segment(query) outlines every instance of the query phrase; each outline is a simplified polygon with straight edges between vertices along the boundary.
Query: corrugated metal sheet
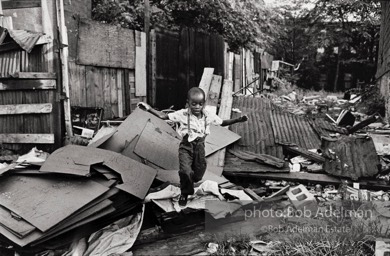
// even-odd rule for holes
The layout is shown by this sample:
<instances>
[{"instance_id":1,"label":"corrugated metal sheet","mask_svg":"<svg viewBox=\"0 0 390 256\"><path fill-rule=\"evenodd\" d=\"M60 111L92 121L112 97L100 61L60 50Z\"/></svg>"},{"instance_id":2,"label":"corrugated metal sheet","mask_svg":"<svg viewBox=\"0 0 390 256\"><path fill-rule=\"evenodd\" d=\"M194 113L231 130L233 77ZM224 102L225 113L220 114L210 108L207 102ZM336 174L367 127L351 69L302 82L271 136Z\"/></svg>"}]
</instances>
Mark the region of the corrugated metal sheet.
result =
<instances>
[{"instance_id":1,"label":"corrugated metal sheet","mask_svg":"<svg viewBox=\"0 0 390 256\"><path fill-rule=\"evenodd\" d=\"M232 150L242 150L257 153L266 154L280 158L283 158L283 150L281 145L277 145L275 142L272 126L270 115L271 103L268 99L241 96L239 97L234 97L233 102L233 108L239 109L242 113L231 112L233 118L243 115L248 115L249 119L248 122L236 124L231 126L230 129L241 136L241 138L238 142L234 144Z\"/></svg>"},{"instance_id":2,"label":"corrugated metal sheet","mask_svg":"<svg viewBox=\"0 0 390 256\"><path fill-rule=\"evenodd\" d=\"M8 32L9 34L16 43L23 49L27 52L30 53L32 49L33 49L37 42L40 38L42 34L34 32L22 30L9 30Z\"/></svg>"},{"instance_id":3,"label":"corrugated metal sheet","mask_svg":"<svg viewBox=\"0 0 390 256\"><path fill-rule=\"evenodd\" d=\"M9 35L12 39L14 41L24 50L29 53L30 53L32 49L33 49L37 42L40 38L42 34L42 33L33 32L29 31L21 30L9 30L2 28L0 36L0 44L2 44L5 40L6 42Z\"/></svg>"},{"instance_id":4,"label":"corrugated metal sheet","mask_svg":"<svg viewBox=\"0 0 390 256\"><path fill-rule=\"evenodd\" d=\"M346 129L338 126L327 121L322 118L317 118L313 119L309 119L309 122L318 135L322 137L329 137L331 133L332 134L338 133L341 134L346 134L348 133Z\"/></svg>"},{"instance_id":5,"label":"corrugated metal sheet","mask_svg":"<svg viewBox=\"0 0 390 256\"><path fill-rule=\"evenodd\" d=\"M9 51L0 53L0 77L9 77L16 72L47 72L48 68L46 61L45 63L44 55L42 50L42 46L36 46L29 54L25 51L21 50Z\"/></svg>"},{"instance_id":6,"label":"corrugated metal sheet","mask_svg":"<svg viewBox=\"0 0 390 256\"><path fill-rule=\"evenodd\" d=\"M342 136L337 139L323 138L322 141L322 147L323 155L326 159L324 166L324 170L328 173L336 176L347 177L356 180L361 177L371 177L377 174L379 171L378 167L379 161L373 140L369 137L355 136Z\"/></svg>"},{"instance_id":7,"label":"corrugated metal sheet","mask_svg":"<svg viewBox=\"0 0 390 256\"><path fill-rule=\"evenodd\" d=\"M316 149L320 148L321 143L319 137L314 130L310 125L307 118L295 115L291 113L284 111L277 106L273 106L272 110L270 115L275 138L275 142L281 144L295 144L302 148L307 149Z\"/></svg>"}]
</instances>

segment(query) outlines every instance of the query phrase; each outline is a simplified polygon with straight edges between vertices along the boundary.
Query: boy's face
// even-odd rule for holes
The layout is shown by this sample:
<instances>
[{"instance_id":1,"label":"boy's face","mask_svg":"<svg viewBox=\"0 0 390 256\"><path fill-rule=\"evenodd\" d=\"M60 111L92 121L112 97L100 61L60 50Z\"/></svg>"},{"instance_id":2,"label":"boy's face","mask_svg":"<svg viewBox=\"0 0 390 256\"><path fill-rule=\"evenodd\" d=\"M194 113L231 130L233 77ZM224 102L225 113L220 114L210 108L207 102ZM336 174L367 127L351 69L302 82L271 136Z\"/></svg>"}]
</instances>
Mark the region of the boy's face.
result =
<instances>
[{"instance_id":1,"label":"boy's face","mask_svg":"<svg viewBox=\"0 0 390 256\"><path fill-rule=\"evenodd\" d=\"M192 113L193 114L197 116L200 115L203 109L205 104L205 100L202 93L197 93L192 95L191 95L189 99L188 98L189 107Z\"/></svg>"}]
</instances>

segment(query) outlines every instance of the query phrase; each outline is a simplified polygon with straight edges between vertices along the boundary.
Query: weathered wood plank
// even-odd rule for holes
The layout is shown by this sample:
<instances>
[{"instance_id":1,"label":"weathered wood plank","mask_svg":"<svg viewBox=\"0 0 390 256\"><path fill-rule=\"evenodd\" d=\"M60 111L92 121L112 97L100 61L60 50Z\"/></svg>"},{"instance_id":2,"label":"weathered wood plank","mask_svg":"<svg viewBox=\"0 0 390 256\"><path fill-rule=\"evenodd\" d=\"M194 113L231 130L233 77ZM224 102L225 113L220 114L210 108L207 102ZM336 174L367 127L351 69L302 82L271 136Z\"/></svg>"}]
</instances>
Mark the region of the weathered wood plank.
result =
<instances>
[{"instance_id":1,"label":"weathered wood plank","mask_svg":"<svg viewBox=\"0 0 390 256\"><path fill-rule=\"evenodd\" d=\"M204 70L199 86L199 88L203 90L206 96L206 100L207 99L211 84L213 76L214 70L214 68L204 68Z\"/></svg>"},{"instance_id":2,"label":"weathered wood plank","mask_svg":"<svg viewBox=\"0 0 390 256\"><path fill-rule=\"evenodd\" d=\"M211 111L215 114L217 113L217 108L220 94L222 83L222 76L217 75L213 75L209 92L207 97L206 98L206 106L208 106Z\"/></svg>"},{"instance_id":3,"label":"weathered wood plank","mask_svg":"<svg viewBox=\"0 0 390 256\"><path fill-rule=\"evenodd\" d=\"M285 146L287 147L284 147L287 151L292 152L292 153L300 155L308 159L318 162L323 163L325 162L325 158L320 155L317 154L309 151L308 150L297 147L289 146Z\"/></svg>"},{"instance_id":4,"label":"weathered wood plank","mask_svg":"<svg viewBox=\"0 0 390 256\"><path fill-rule=\"evenodd\" d=\"M28 8L41 7L41 0L31 0L27 1L19 0L13 0L11 1L3 1L2 6L3 10L10 9Z\"/></svg>"},{"instance_id":5,"label":"weathered wood plank","mask_svg":"<svg viewBox=\"0 0 390 256\"><path fill-rule=\"evenodd\" d=\"M1 79L0 82L0 91L3 90L39 90L52 89L56 89L56 80L29 80L9 79Z\"/></svg>"},{"instance_id":6,"label":"weathered wood plank","mask_svg":"<svg viewBox=\"0 0 390 256\"><path fill-rule=\"evenodd\" d=\"M0 134L0 143L21 144L27 143L30 144L53 144L54 142L54 134Z\"/></svg>"},{"instance_id":7,"label":"weathered wood plank","mask_svg":"<svg viewBox=\"0 0 390 256\"><path fill-rule=\"evenodd\" d=\"M223 88L222 89L221 104L218 115L220 117L223 119L230 119L233 100L232 91L233 93L233 81L229 80L224 80ZM224 166L224 161L225 157L226 149L221 149L218 153L214 154L210 157L208 159L207 163L214 166Z\"/></svg>"},{"instance_id":8,"label":"weathered wood plank","mask_svg":"<svg viewBox=\"0 0 390 256\"><path fill-rule=\"evenodd\" d=\"M111 97L110 78L110 70L107 68L106 67L103 71L103 98L104 106L103 104L104 112L104 119L111 118L112 118L111 103Z\"/></svg>"},{"instance_id":9,"label":"weathered wood plank","mask_svg":"<svg viewBox=\"0 0 390 256\"><path fill-rule=\"evenodd\" d=\"M50 103L46 103L44 104L29 104L9 105L0 105L0 115L5 115L26 114L30 114L41 113L39 114L47 113L51 113L52 111L52 104Z\"/></svg>"},{"instance_id":10,"label":"weathered wood plank","mask_svg":"<svg viewBox=\"0 0 390 256\"><path fill-rule=\"evenodd\" d=\"M157 56L156 49L156 33L153 29L150 33L150 50L149 48L150 56L149 71L149 75L150 79L148 87L149 87L147 94L148 98L148 102L153 106L157 105L156 104L156 85L157 87L156 78L156 72L157 68L156 57Z\"/></svg>"},{"instance_id":11,"label":"weathered wood plank","mask_svg":"<svg viewBox=\"0 0 390 256\"><path fill-rule=\"evenodd\" d=\"M224 171L223 176L239 177L254 178L274 180L282 180L298 182L311 182L318 183L337 184L341 184L341 179L339 178L324 174L310 173L305 173L301 172L297 173L240 173L236 172Z\"/></svg>"},{"instance_id":12,"label":"weathered wood plank","mask_svg":"<svg viewBox=\"0 0 390 256\"><path fill-rule=\"evenodd\" d=\"M116 26L89 21L85 19L80 20L78 48L78 61L77 59L78 64L97 66L121 68L134 69L135 65L135 42L134 31Z\"/></svg>"},{"instance_id":13,"label":"weathered wood plank","mask_svg":"<svg viewBox=\"0 0 390 256\"><path fill-rule=\"evenodd\" d=\"M143 31L140 34L140 41L141 45L136 47L136 66L135 73L136 71L135 78L135 94L137 97L142 96L146 96L147 90L147 79L146 56L147 52L146 51L146 35Z\"/></svg>"},{"instance_id":14,"label":"weathered wood plank","mask_svg":"<svg viewBox=\"0 0 390 256\"><path fill-rule=\"evenodd\" d=\"M119 117L123 117L124 113L124 100L123 102L124 94L124 85L123 80L124 77L123 70L117 70L117 81L116 79L117 84L117 88L118 106L118 115Z\"/></svg>"},{"instance_id":15,"label":"weathered wood plank","mask_svg":"<svg viewBox=\"0 0 390 256\"><path fill-rule=\"evenodd\" d=\"M17 72L13 74L11 74L11 77L15 78L24 79L56 79L57 77L55 73L36 72L35 72Z\"/></svg>"},{"instance_id":16,"label":"weathered wood plank","mask_svg":"<svg viewBox=\"0 0 390 256\"><path fill-rule=\"evenodd\" d=\"M110 69L109 72L109 82L111 91L111 95L110 99L111 103L111 113L112 113L114 117L119 117L118 102L118 90L116 81L117 73L116 75L117 71L116 69Z\"/></svg>"},{"instance_id":17,"label":"weathered wood plank","mask_svg":"<svg viewBox=\"0 0 390 256\"><path fill-rule=\"evenodd\" d=\"M244 190L250 197L256 201L260 202L264 200L259 196L252 190L248 188L245 188Z\"/></svg>"}]
</instances>

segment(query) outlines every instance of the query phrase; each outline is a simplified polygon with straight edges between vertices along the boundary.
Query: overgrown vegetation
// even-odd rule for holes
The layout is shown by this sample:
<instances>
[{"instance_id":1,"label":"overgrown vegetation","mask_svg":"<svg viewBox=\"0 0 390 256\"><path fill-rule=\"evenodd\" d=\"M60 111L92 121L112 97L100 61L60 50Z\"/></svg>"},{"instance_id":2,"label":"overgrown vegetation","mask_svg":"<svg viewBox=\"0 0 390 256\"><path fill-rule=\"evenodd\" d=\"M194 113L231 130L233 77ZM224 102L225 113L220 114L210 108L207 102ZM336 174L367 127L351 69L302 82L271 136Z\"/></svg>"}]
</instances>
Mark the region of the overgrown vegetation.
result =
<instances>
[{"instance_id":1,"label":"overgrown vegetation","mask_svg":"<svg viewBox=\"0 0 390 256\"><path fill-rule=\"evenodd\" d=\"M274 40L275 44L271 48L276 58L295 64L304 60L298 72L299 78L297 83L299 87L318 89L318 82L321 74L327 75L328 86L324 89L335 91L346 89L343 82L345 73L353 74L354 83L358 80L367 84L373 81L376 72L377 54L379 41L380 19L380 2L365 0L337 0L333 1L323 0L290 0L284 5L280 5L275 8L274 13L279 13L278 25L280 29L276 30L279 40Z\"/></svg>"},{"instance_id":2,"label":"overgrown vegetation","mask_svg":"<svg viewBox=\"0 0 390 256\"><path fill-rule=\"evenodd\" d=\"M308 89L335 91L348 89L344 84L344 74L351 74L353 78L352 84L358 81L366 84L371 83L375 76L379 41L380 19L380 2L368 0L281 0L274 6L266 6L262 0L150 0L151 12L151 27L160 27L171 30L178 31L183 27L189 27L204 32L221 34L228 43L231 51L236 51L241 47L248 48L253 50L259 47L273 54L275 58L294 64L302 64L294 77L292 82L300 87ZM144 0L93 0L93 19L100 21L132 29L143 30L144 24ZM321 76L325 76L327 85L323 88L319 88L319 81Z\"/></svg>"},{"instance_id":3,"label":"overgrown vegetation","mask_svg":"<svg viewBox=\"0 0 390 256\"><path fill-rule=\"evenodd\" d=\"M262 1L250 0L211 0L207 1L191 0L151 0L151 24L155 27L159 26L165 28L173 30L178 30L184 26L197 29L199 31L210 33L217 33L223 36L229 44L231 50L236 50L240 47L252 48L258 46L265 48L271 43L274 27L271 21L272 15L269 14ZM93 0L93 19L112 24L117 24L123 27L140 30L143 30L144 20L144 1L138 0Z\"/></svg>"}]
</instances>

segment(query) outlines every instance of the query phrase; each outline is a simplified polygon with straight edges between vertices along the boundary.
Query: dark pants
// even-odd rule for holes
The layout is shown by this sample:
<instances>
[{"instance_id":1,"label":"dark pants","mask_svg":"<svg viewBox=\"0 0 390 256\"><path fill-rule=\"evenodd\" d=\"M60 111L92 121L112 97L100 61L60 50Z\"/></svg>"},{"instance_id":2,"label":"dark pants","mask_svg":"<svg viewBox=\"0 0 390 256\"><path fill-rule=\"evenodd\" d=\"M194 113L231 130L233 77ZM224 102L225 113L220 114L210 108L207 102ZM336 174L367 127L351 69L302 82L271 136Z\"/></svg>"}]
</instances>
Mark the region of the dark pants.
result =
<instances>
[{"instance_id":1,"label":"dark pants","mask_svg":"<svg viewBox=\"0 0 390 256\"><path fill-rule=\"evenodd\" d=\"M198 138L194 141L188 143L188 136L185 136L180 144L179 149L179 158L180 168L179 173L181 189L181 194L186 195L192 195L194 192L194 183L200 181L203 177L207 166L205 156L205 138Z\"/></svg>"}]
</instances>

